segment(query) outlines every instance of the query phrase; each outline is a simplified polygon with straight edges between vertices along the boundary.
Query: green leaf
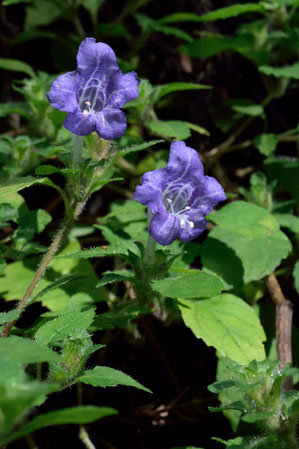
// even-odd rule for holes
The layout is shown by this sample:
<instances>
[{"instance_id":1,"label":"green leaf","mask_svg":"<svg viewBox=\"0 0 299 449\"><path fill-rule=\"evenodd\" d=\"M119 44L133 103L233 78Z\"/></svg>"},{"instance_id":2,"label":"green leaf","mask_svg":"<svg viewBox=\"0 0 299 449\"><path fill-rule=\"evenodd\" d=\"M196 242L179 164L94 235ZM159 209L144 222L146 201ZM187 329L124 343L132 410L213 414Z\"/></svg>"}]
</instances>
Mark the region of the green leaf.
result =
<instances>
[{"instance_id":1,"label":"green leaf","mask_svg":"<svg viewBox=\"0 0 299 449\"><path fill-rule=\"evenodd\" d=\"M255 147L260 151L260 153L266 156L269 156L275 152L278 143L276 135L274 133L270 133L268 134L262 134L255 137L254 142Z\"/></svg>"},{"instance_id":2,"label":"green leaf","mask_svg":"<svg viewBox=\"0 0 299 449\"><path fill-rule=\"evenodd\" d=\"M60 2L58 3L51 0L38 0L31 5L26 8L25 29L26 31L32 29L36 28L40 26L44 26L49 24L58 18L63 12L66 6L66 4Z\"/></svg>"},{"instance_id":3,"label":"green leaf","mask_svg":"<svg viewBox=\"0 0 299 449\"><path fill-rule=\"evenodd\" d=\"M22 364L34 363L47 362L56 362L60 360L60 356L49 348L35 341L29 339L16 336L12 336L0 339L0 354L1 364L6 361L11 361Z\"/></svg>"},{"instance_id":4,"label":"green leaf","mask_svg":"<svg viewBox=\"0 0 299 449\"><path fill-rule=\"evenodd\" d=\"M93 20L96 21L97 19L97 14L99 9L103 4L105 0L82 0L82 6L83 6L89 11L91 15Z\"/></svg>"},{"instance_id":5,"label":"green leaf","mask_svg":"<svg viewBox=\"0 0 299 449\"><path fill-rule=\"evenodd\" d=\"M293 275L295 283L295 287L298 294L299 294L299 259L294 266Z\"/></svg>"},{"instance_id":6,"label":"green leaf","mask_svg":"<svg viewBox=\"0 0 299 449\"><path fill-rule=\"evenodd\" d=\"M151 131L155 134L159 135L163 137L170 137L175 138L179 140L184 140L191 136L190 128L183 121L171 120L166 121L158 120L156 121L150 122L148 126Z\"/></svg>"},{"instance_id":7,"label":"green leaf","mask_svg":"<svg viewBox=\"0 0 299 449\"><path fill-rule=\"evenodd\" d=\"M242 114L247 115L254 117L258 116L263 115L264 111L263 107L261 105L253 103L252 101L245 99L242 102L240 98L239 100L232 100L226 103L230 105L233 110Z\"/></svg>"},{"instance_id":8,"label":"green leaf","mask_svg":"<svg viewBox=\"0 0 299 449\"><path fill-rule=\"evenodd\" d=\"M117 151L117 152L112 161L111 165L116 163L119 159L131 153L141 151L145 149L150 148L155 145L159 143L163 142L163 140L153 140L151 141L142 143L142 144L133 145L127 148Z\"/></svg>"},{"instance_id":9,"label":"green leaf","mask_svg":"<svg viewBox=\"0 0 299 449\"><path fill-rule=\"evenodd\" d=\"M192 36L186 32L178 28L172 26L168 26L156 23L155 22L154 31L163 33L166 35L172 35L180 39L182 39L188 42L192 42L193 40Z\"/></svg>"},{"instance_id":10,"label":"green leaf","mask_svg":"<svg viewBox=\"0 0 299 449\"><path fill-rule=\"evenodd\" d=\"M28 176L29 177L21 177L5 183L1 184L0 185L0 199L7 195L18 192L19 191L36 183L42 183L47 179L45 178L41 178L39 179Z\"/></svg>"},{"instance_id":11,"label":"green leaf","mask_svg":"<svg viewBox=\"0 0 299 449\"><path fill-rule=\"evenodd\" d=\"M173 298L201 298L214 296L220 293L224 286L218 277L198 270L188 270L187 273L183 273L172 277L159 280L154 280L151 284L154 290L155 290L166 296Z\"/></svg>"},{"instance_id":12,"label":"green leaf","mask_svg":"<svg viewBox=\"0 0 299 449\"><path fill-rule=\"evenodd\" d=\"M296 234L299 234L299 217L289 213L274 213L273 215L277 221L279 223L280 227L289 229L291 231Z\"/></svg>"},{"instance_id":13,"label":"green leaf","mask_svg":"<svg viewBox=\"0 0 299 449\"><path fill-rule=\"evenodd\" d=\"M24 3L29 3L33 0L3 0L3 6L7 6L15 4Z\"/></svg>"},{"instance_id":14,"label":"green leaf","mask_svg":"<svg viewBox=\"0 0 299 449\"><path fill-rule=\"evenodd\" d=\"M283 77L286 78L299 79L299 62L297 62L293 64L293 65L281 67L261 66L259 67L259 71L264 74L273 76L279 78Z\"/></svg>"},{"instance_id":15,"label":"green leaf","mask_svg":"<svg viewBox=\"0 0 299 449\"><path fill-rule=\"evenodd\" d=\"M56 259L85 259L101 257L105 257L121 255L126 254L126 250L125 252L123 248L118 248L112 245L107 246L109 247L103 246L102 246L90 249L74 252L76 253L71 253L59 256L56 256Z\"/></svg>"},{"instance_id":16,"label":"green leaf","mask_svg":"<svg viewBox=\"0 0 299 449\"><path fill-rule=\"evenodd\" d=\"M26 424L19 430L3 440L2 444L7 444L10 442L23 437L39 429L50 426L65 424L84 424L93 422L105 417L117 414L117 410L109 407L100 407L88 405L84 406L80 406L62 409L53 411L37 416Z\"/></svg>"},{"instance_id":17,"label":"green leaf","mask_svg":"<svg viewBox=\"0 0 299 449\"><path fill-rule=\"evenodd\" d=\"M18 114L28 118L29 115L29 109L27 104L22 102L8 102L6 103L0 103L0 117L5 117L12 114Z\"/></svg>"},{"instance_id":18,"label":"green leaf","mask_svg":"<svg viewBox=\"0 0 299 449\"><path fill-rule=\"evenodd\" d=\"M41 165L35 169L35 174L38 175L48 175L59 172L60 170L56 167L52 165Z\"/></svg>"},{"instance_id":19,"label":"green leaf","mask_svg":"<svg viewBox=\"0 0 299 449\"><path fill-rule=\"evenodd\" d=\"M134 281L135 279L134 273L130 271L110 271L112 272L107 272L103 273L103 276L100 281L100 282L95 286L100 287L109 283L112 283L126 281Z\"/></svg>"},{"instance_id":20,"label":"green leaf","mask_svg":"<svg viewBox=\"0 0 299 449\"><path fill-rule=\"evenodd\" d=\"M266 9L259 3L248 3L244 4L236 4L218 9L205 14L200 17L200 21L206 22L209 21L223 20L229 18L238 16L241 14L252 12L265 13Z\"/></svg>"},{"instance_id":21,"label":"green leaf","mask_svg":"<svg viewBox=\"0 0 299 449\"><path fill-rule=\"evenodd\" d=\"M15 71L25 73L31 77L31 78L35 78L36 77L35 73L32 68L28 64L18 60L12 59L0 58L0 68L11 71Z\"/></svg>"},{"instance_id":22,"label":"green leaf","mask_svg":"<svg viewBox=\"0 0 299 449\"><path fill-rule=\"evenodd\" d=\"M172 23L193 21L194 22L200 22L202 18L198 15L194 13L184 12L177 12L179 13L174 13L163 17L158 19L158 23Z\"/></svg>"},{"instance_id":23,"label":"green leaf","mask_svg":"<svg viewBox=\"0 0 299 449\"><path fill-rule=\"evenodd\" d=\"M219 241L219 252L224 245L231 250L226 253L233 252L241 262L244 272L243 276L244 284L254 280L258 280L273 272L280 263L282 259L286 258L291 249L291 243L285 234L279 230L279 226L274 217L263 208L250 203L240 201L236 201L223 207L220 211L210 214L210 219L217 224L209 234L209 238ZM222 276L223 268L219 265L216 271L218 275ZM205 258L203 258L204 268L206 265Z\"/></svg>"},{"instance_id":24,"label":"green leaf","mask_svg":"<svg viewBox=\"0 0 299 449\"><path fill-rule=\"evenodd\" d=\"M277 412L275 411L269 411L265 412L249 413L248 413L241 417L242 421L249 423L253 423L258 422L263 420L267 420Z\"/></svg>"},{"instance_id":25,"label":"green leaf","mask_svg":"<svg viewBox=\"0 0 299 449\"><path fill-rule=\"evenodd\" d=\"M69 336L73 335L76 330L81 329L87 329L93 321L95 313L94 309L90 309L84 312L78 311L73 311L69 313L64 314L59 317L48 322L39 328L35 335L36 342L46 345L50 345Z\"/></svg>"},{"instance_id":26,"label":"green leaf","mask_svg":"<svg viewBox=\"0 0 299 449\"><path fill-rule=\"evenodd\" d=\"M222 355L229 357L241 364L247 365L252 359L261 360L265 359L265 351L262 343L266 338L260 322L253 309L241 299L233 295L227 293L214 297L196 302L189 300L181 300L179 305L184 322L193 332L197 338L201 338L208 346L212 346L218 350Z\"/></svg>"},{"instance_id":27,"label":"green leaf","mask_svg":"<svg viewBox=\"0 0 299 449\"><path fill-rule=\"evenodd\" d=\"M17 319L20 313L18 310L12 310L8 312L1 312L0 315L0 325L7 323L16 319Z\"/></svg>"},{"instance_id":28,"label":"green leaf","mask_svg":"<svg viewBox=\"0 0 299 449\"><path fill-rule=\"evenodd\" d=\"M199 84L182 82L173 82L163 85L159 85L154 87L153 95L154 99L153 101L155 102L166 95L167 95L174 92L180 91L197 90L209 89L213 88L211 86Z\"/></svg>"},{"instance_id":29,"label":"green leaf","mask_svg":"<svg viewBox=\"0 0 299 449\"><path fill-rule=\"evenodd\" d=\"M211 33L198 39L193 42L179 47L179 51L187 54L192 57L197 58L204 59L209 58L215 55L228 50L233 50L241 52L248 47L248 38L245 36L241 36L233 37L214 34Z\"/></svg>"},{"instance_id":30,"label":"green leaf","mask_svg":"<svg viewBox=\"0 0 299 449\"><path fill-rule=\"evenodd\" d=\"M93 369L85 371L84 375L80 377L80 381L86 384L89 384L94 386L105 387L121 385L129 386L137 388L145 391L151 393L151 391L145 387L128 375L118 370L109 367L103 366L98 366Z\"/></svg>"}]
</instances>

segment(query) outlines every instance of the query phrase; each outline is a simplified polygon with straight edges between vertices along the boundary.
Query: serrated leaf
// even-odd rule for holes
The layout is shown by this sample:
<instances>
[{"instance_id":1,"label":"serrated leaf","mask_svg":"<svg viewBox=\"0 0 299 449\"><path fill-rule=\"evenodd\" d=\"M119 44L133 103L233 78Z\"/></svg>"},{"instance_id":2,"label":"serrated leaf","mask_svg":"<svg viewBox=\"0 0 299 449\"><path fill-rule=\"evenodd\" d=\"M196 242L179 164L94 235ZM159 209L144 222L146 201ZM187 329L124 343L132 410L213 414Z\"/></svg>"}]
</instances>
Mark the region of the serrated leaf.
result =
<instances>
[{"instance_id":1,"label":"serrated leaf","mask_svg":"<svg viewBox=\"0 0 299 449\"><path fill-rule=\"evenodd\" d=\"M132 377L118 370L109 367L103 366L98 366L93 369L85 371L84 375L80 377L80 381L86 384L89 384L94 386L105 387L121 385L129 386L137 388L145 391L151 393L151 391L132 378Z\"/></svg>"},{"instance_id":2,"label":"serrated leaf","mask_svg":"<svg viewBox=\"0 0 299 449\"><path fill-rule=\"evenodd\" d=\"M74 253L65 254L65 255L56 256L56 259L86 259L100 257L105 257L121 255L126 254L126 253L123 248L119 248L115 246L111 245L107 246L102 246L90 249L82 250L83 251L78 251Z\"/></svg>"},{"instance_id":3,"label":"serrated leaf","mask_svg":"<svg viewBox=\"0 0 299 449\"><path fill-rule=\"evenodd\" d=\"M35 73L29 64L26 63L18 60L12 59L0 58L0 68L11 71L15 71L25 73L31 77L31 78L35 78L36 77Z\"/></svg>"},{"instance_id":4,"label":"serrated leaf","mask_svg":"<svg viewBox=\"0 0 299 449\"><path fill-rule=\"evenodd\" d=\"M258 3L248 3L244 4L236 4L218 9L205 14L200 17L200 21L206 22L209 21L223 20L231 17L235 17L245 13L254 12L262 13L266 12L266 11L262 4Z\"/></svg>"},{"instance_id":5,"label":"serrated leaf","mask_svg":"<svg viewBox=\"0 0 299 449\"><path fill-rule=\"evenodd\" d=\"M73 335L75 330L82 329L87 329L93 321L95 313L94 309L90 309L84 312L78 311L74 311L64 314L59 317L48 322L39 328L35 335L36 341L45 345L50 345L71 335Z\"/></svg>"},{"instance_id":6,"label":"serrated leaf","mask_svg":"<svg viewBox=\"0 0 299 449\"><path fill-rule=\"evenodd\" d=\"M253 359L262 360L265 358L265 351L262 343L266 338L262 327L253 309L241 299L231 294L226 293L215 297L195 302L190 300L182 299L179 305L184 322L193 332L197 338L201 338L208 346L212 346L218 350L222 355L229 357L241 364L246 365Z\"/></svg>"},{"instance_id":7,"label":"serrated leaf","mask_svg":"<svg viewBox=\"0 0 299 449\"><path fill-rule=\"evenodd\" d=\"M219 211L210 215L210 219L217 224L211 231L207 240L212 238L217 248L217 240L219 243L219 251L224 245L231 250L226 252L228 257L230 252L235 259L236 255L241 262L243 271L243 282L247 283L253 280L258 280L273 272L283 259L287 256L291 249L291 243L285 234L279 230L279 226L274 217L263 208L251 203L247 203L242 201L236 201L225 206ZM224 269L218 264L216 269L214 263L212 267L208 262L208 256L202 253L204 267L215 270L218 275L224 275ZM232 256L228 260L232 261Z\"/></svg>"},{"instance_id":8,"label":"serrated leaf","mask_svg":"<svg viewBox=\"0 0 299 449\"><path fill-rule=\"evenodd\" d=\"M80 406L62 409L53 411L37 416L26 424L19 430L3 440L1 444L6 444L17 439L25 436L39 429L50 426L65 424L84 424L93 422L105 417L117 414L117 410L109 407L100 407L88 405L84 406Z\"/></svg>"},{"instance_id":9,"label":"serrated leaf","mask_svg":"<svg viewBox=\"0 0 299 449\"><path fill-rule=\"evenodd\" d=\"M293 65L281 67L261 66L259 67L259 71L264 74L273 76L279 78L284 77L282 78L286 78L299 79L299 62L297 62L293 64Z\"/></svg>"},{"instance_id":10,"label":"serrated leaf","mask_svg":"<svg viewBox=\"0 0 299 449\"><path fill-rule=\"evenodd\" d=\"M150 122L148 126L151 131L155 134L165 137L170 137L175 138L179 140L184 140L190 137L191 133L189 127L183 121L173 120L164 121L160 120Z\"/></svg>"},{"instance_id":11,"label":"serrated leaf","mask_svg":"<svg viewBox=\"0 0 299 449\"><path fill-rule=\"evenodd\" d=\"M18 318L20 311L16 310L12 310L8 312L1 312L0 315L0 325L10 322Z\"/></svg>"},{"instance_id":12,"label":"serrated leaf","mask_svg":"<svg viewBox=\"0 0 299 449\"><path fill-rule=\"evenodd\" d=\"M6 362L5 360L14 362L22 364L32 363L49 362L56 362L60 360L60 356L49 348L44 345L37 342L29 339L16 336L8 336L10 337L0 339L0 354L1 364Z\"/></svg>"},{"instance_id":13,"label":"serrated leaf","mask_svg":"<svg viewBox=\"0 0 299 449\"><path fill-rule=\"evenodd\" d=\"M277 136L273 133L269 133L267 134L263 134L259 135L254 139L254 143L255 147L259 150L262 155L268 156L272 155L275 151L278 143Z\"/></svg>"},{"instance_id":14,"label":"serrated leaf","mask_svg":"<svg viewBox=\"0 0 299 449\"><path fill-rule=\"evenodd\" d=\"M173 298L201 298L214 296L220 293L223 289L223 285L220 279L216 276L197 270L188 270L187 273L178 274L169 278L158 280L154 280L151 282L152 288L165 296Z\"/></svg>"},{"instance_id":15,"label":"serrated leaf","mask_svg":"<svg viewBox=\"0 0 299 449\"><path fill-rule=\"evenodd\" d=\"M37 179L29 176L27 177L23 177L17 178L12 181L7 182L2 184L0 184L0 199L1 199L5 196L10 194L15 193L36 183L43 183L46 178Z\"/></svg>"}]
</instances>

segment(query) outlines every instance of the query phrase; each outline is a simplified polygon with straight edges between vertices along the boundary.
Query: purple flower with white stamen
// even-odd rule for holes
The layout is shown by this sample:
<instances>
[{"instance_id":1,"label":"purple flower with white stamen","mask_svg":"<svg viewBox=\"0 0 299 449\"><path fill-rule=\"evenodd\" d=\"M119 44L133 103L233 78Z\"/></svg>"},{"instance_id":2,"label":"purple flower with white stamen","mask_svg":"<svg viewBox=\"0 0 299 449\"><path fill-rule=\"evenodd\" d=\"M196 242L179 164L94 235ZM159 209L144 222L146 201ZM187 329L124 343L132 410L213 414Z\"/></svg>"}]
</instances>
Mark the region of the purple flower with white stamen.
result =
<instances>
[{"instance_id":1,"label":"purple flower with white stamen","mask_svg":"<svg viewBox=\"0 0 299 449\"><path fill-rule=\"evenodd\" d=\"M215 178L204 175L204 169L197 152L180 141L176 141L171 144L169 160L167 166L144 174L142 178L142 185L136 187L134 199L149 208L151 217L149 228L150 235L161 245L169 245L177 238L183 242L187 242L195 238L204 231L207 223L205 218L217 203L226 199L224 191L222 187Z\"/></svg>"},{"instance_id":2,"label":"purple flower with white stamen","mask_svg":"<svg viewBox=\"0 0 299 449\"><path fill-rule=\"evenodd\" d=\"M119 137L123 134L127 126L125 113L120 110L128 101L138 98L138 87L139 81L134 71L124 74L119 68L114 51L105 43L98 42L93 38L87 38L81 43L77 56L77 70L60 76L54 81L47 96L52 106L57 109L68 112L64 124L66 129L79 136L83 136L95 131L103 138L109 140Z\"/></svg>"}]
</instances>

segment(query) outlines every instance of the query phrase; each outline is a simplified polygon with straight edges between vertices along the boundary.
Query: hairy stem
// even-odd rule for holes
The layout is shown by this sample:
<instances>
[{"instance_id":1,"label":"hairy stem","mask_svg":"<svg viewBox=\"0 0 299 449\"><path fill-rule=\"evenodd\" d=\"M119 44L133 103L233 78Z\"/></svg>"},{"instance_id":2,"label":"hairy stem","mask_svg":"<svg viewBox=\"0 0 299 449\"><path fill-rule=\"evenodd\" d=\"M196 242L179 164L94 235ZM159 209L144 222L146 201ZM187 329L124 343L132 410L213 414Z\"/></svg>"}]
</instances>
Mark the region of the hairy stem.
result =
<instances>
[{"instance_id":1,"label":"hairy stem","mask_svg":"<svg viewBox=\"0 0 299 449\"><path fill-rule=\"evenodd\" d=\"M44 256L40 265L37 270L33 279L26 291L23 297L16 306L15 310L23 311L29 302L30 301L30 297L33 292L39 281L43 276L50 262L56 253L59 249L63 241L63 239L66 233L71 226L74 220L81 212L83 208L84 204L82 203L74 204L73 213L67 216L61 227L58 231L48 251ZM0 336L1 337L7 337L11 329L21 314L20 314L18 318L6 324Z\"/></svg>"},{"instance_id":2,"label":"hairy stem","mask_svg":"<svg viewBox=\"0 0 299 449\"><path fill-rule=\"evenodd\" d=\"M84 141L84 136L78 136L74 134L72 134L73 148L73 168L76 168L78 164L82 162L82 153Z\"/></svg>"}]
</instances>

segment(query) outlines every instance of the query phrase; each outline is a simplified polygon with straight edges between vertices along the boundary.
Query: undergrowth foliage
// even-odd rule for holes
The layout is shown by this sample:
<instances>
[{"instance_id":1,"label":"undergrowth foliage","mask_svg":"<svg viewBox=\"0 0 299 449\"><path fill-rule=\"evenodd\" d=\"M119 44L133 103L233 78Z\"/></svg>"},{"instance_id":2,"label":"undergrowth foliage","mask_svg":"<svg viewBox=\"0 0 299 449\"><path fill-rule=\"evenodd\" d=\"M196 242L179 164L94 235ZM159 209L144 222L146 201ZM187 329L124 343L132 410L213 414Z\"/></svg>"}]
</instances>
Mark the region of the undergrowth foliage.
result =
<instances>
[{"instance_id":1,"label":"undergrowth foliage","mask_svg":"<svg viewBox=\"0 0 299 449\"><path fill-rule=\"evenodd\" d=\"M299 291L299 216L298 112L290 107L298 104L299 55L299 0L264 0L253 3L222 1L218 9L208 10L209 4L170 10L155 0L126 1L121 10L110 8L107 0L70 0L63 2L47 0L3 0L1 19L13 37L10 42L0 33L2 79L13 81L1 90L0 181L0 304L0 447L24 447L24 438L30 448L47 448L43 435L51 435L52 426L71 424L79 426L78 447L135 447L114 430L105 442L96 427L85 426L102 419L116 429L128 404L93 400L94 390L120 386L140 390L140 404L130 392L133 416L148 420L146 426L170 428L185 421L200 423L203 413L211 423L220 412L229 423L222 436L215 426L205 437L198 431L175 442L169 430L165 441L141 442L139 447L172 448L226 447L232 449L298 449L299 394L295 387L299 379L296 303ZM177 327L181 348L176 349L177 367L188 331L213 351L205 366L212 384L201 386L205 400L193 394L187 365L184 374L187 388L183 389L155 331L158 325L166 333ZM153 359L151 375L130 363L148 339L165 367L165 371L177 395L170 400L157 400L155 388L165 381L156 374L158 361ZM118 358L105 365L114 344L131 353L123 367ZM47 42L41 60L27 55L39 42ZM201 360L200 350L189 353L190 360ZM13 21L19 11L25 14L22 24Z\"/></svg>"}]
</instances>

